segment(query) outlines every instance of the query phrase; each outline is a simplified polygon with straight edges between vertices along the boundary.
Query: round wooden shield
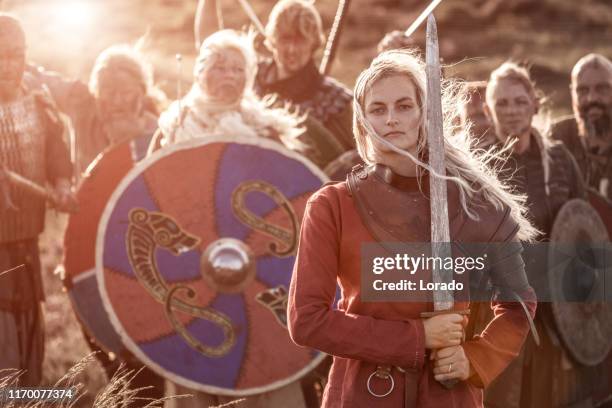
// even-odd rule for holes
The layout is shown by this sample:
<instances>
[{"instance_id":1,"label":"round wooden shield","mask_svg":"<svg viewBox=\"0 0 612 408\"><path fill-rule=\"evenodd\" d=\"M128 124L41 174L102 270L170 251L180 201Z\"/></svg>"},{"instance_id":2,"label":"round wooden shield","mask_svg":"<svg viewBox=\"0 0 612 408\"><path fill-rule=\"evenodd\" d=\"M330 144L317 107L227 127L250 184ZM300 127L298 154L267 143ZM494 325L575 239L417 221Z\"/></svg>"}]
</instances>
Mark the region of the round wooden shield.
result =
<instances>
[{"instance_id":1,"label":"round wooden shield","mask_svg":"<svg viewBox=\"0 0 612 408\"><path fill-rule=\"evenodd\" d=\"M296 380L310 371L325 357L322 353L296 346L288 336L286 314L287 298L298 241L300 223L308 198L326 182L326 177L315 165L271 140L236 137L209 137L168 147L145 159L125 177L106 205L98 234L96 258L97 277L105 307L126 348L152 369L172 381L193 389L213 394L237 396L252 395L276 389Z\"/></svg>"},{"instance_id":2,"label":"round wooden shield","mask_svg":"<svg viewBox=\"0 0 612 408\"><path fill-rule=\"evenodd\" d=\"M612 201L602 195L594 189L588 189L588 200L591 205L597 212L601 218L603 222L606 227L609 236L612 237Z\"/></svg>"},{"instance_id":3,"label":"round wooden shield","mask_svg":"<svg viewBox=\"0 0 612 408\"><path fill-rule=\"evenodd\" d=\"M579 199L573 199L564 204L557 216L551 232L551 241L549 253L548 281L553 301L551 305L555 322L563 342L572 357L581 364L591 366L601 363L612 349L612 304L606 301L606 289L605 282L612 266L610 253L609 236L605 226L595 209L586 201Z\"/></svg>"},{"instance_id":4,"label":"round wooden shield","mask_svg":"<svg viewBox=\"0 0 612 408\"><path fill-rule=\"evenodd\" d=\"M77 193L77 198L80 204L79 212L70 215L64 238L64 267L65 273L63 281L77 317L89 335L96 339L96 343L104 350L119 355L124 348L103 307L95 274L95 250L98 224L110 196L121 180L137 162L145 157L150 137L142 137L113 146L98 156L88 169L80 183Z\"/></svg>"}]
</instances>

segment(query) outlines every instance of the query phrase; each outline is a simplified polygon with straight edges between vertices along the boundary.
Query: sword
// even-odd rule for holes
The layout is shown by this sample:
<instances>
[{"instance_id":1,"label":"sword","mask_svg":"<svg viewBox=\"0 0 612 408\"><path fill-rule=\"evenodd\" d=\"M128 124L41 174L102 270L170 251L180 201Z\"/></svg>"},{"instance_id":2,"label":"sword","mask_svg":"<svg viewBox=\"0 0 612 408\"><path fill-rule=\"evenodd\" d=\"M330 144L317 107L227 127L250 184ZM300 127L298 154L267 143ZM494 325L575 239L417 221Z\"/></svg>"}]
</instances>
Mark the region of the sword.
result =
<instances>
[{"instance_id":1,"label":"sword","mask_svg":"<svg viewBox=\"0 0 612 408\"><path fill-rule=\"evenodd\" d=\"M427 134L429 149L429 165L435 173L442 176L446 175L445 154L443 130L443 121L441 101L441 87L440 82L441 70L439 60L438 40L436 23L433 14L429 14L427 24L426 45L427 101L426 115L427 125ZM450 238L447 195L447 181L432 174L430 178L431 240L432 258L444 260L452 256ZM434 312L423 313L421 317L429 317L440 314L451 313L469 314L469 310L459 311L453 311L454 295L452 290L436 289L433 293ZM445 262L434 262L431 280L435 283L450 283L453 279L453 270L444 268ZM441 382L446 388L450 388L459 380L451 380Z\"/></svg>"},{"instance_id":2,"label":"sword","mask_svg":"<svg viewBox=\"0 0 612 408\"><path fill-rule=\"evenodd\" d=\"M427 25L426 46L427 91L427 103L426 114L429 151L429 164L435 173L442 175L446 174L444 151L443 122L441 103L440 68L438 52L437 30L434 16L430 14ZM447 180L432 175L430 178L431 232L432 257L444 258L451 256L447 195ZM454 302L452 291L442 290L434 292L434 310L441 311L452 309ZM434 282L451 282L453 271L439 267L438 263L434 263L433 278Z\"/></svg>"}]
</instances>

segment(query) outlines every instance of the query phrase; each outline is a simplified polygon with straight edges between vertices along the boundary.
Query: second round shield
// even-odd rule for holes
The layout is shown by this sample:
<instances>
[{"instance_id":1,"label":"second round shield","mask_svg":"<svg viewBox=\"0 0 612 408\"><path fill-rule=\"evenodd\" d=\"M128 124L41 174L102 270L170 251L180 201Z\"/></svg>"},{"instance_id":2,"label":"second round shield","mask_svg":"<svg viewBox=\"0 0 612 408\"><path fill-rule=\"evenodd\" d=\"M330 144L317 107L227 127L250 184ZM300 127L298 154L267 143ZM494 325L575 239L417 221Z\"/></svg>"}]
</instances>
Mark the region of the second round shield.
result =
<instances>
[{"instance_id":1,"label":"second round shield","mask_svg":"<svg viewBox=\"0 0 612 408\"><path fill-rule=\"evenodd\" d=\"M574 199L564 204L557 216L552 229L548 263L548 280L553 301L551 305L554 320L561 338L570 354L578 363L589 366L595 366L604 360L612 348L612 306L606 299L609 286L606 282L610 275L611 258L610 254L609 235L603 222L595 209L586 200Z\"/></svg>"},{"instance_id":2,"label":"second round shield","mask_svg":"<svg viewBox=\"0 0 612 408\"><path fill-rule=\"evenodd\" d=\"M95 274L95 251L98 225L105 205L122 179L145 155L150 137L144 136L108 148L95 159L80 182L77 194L80 210L76 213L70 215L64 237L64 257L63 262L65 273L63 281L70 298L74 311L88 335L93 337L98 345L106 351L121 355L124 348L104 309Z\"/></svg>"},{"instance_id":3,"label":"second round shield","mask_svg":"<svg viewBox=\"0 0 612 408\"><path fill-rule=\"evenodd\" d=\"M311 163L274 142L265 139L210 137L169 147L146 159L130 172L114 193L104 212L97 240L96 267L104 305L127 348L152 369L174 382L206 393L237 396L257 394L278 388L296 380L314 368L324 357L321 353L296 346L288 336L286 316L287 297L297 245L300 223L308 198L325 182L325 175Z\"/></svg>"}]
</instances>

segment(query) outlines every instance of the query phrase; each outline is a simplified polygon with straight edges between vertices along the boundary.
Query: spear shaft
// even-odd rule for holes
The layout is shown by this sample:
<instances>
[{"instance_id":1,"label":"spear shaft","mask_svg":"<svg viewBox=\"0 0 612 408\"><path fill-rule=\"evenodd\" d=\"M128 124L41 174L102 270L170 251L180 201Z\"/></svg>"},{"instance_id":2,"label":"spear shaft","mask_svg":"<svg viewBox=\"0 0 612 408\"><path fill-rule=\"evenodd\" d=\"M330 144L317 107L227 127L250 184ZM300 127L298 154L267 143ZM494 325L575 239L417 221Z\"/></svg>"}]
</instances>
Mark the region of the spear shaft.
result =
<instances>
[{"instance_id":1,"label":"spear shaft","mask_svg":"<svg viewBox=\"0 0 612 408\"><path fill-rule=\"evenodd\" d=\"M320 67L321 74L326 75L330 72L332 63L335 57L338 46L340 35L344 24L345 18L349 8L350 0L339 0L338 8L326 45Z\"/></svg>"}]
</instances>

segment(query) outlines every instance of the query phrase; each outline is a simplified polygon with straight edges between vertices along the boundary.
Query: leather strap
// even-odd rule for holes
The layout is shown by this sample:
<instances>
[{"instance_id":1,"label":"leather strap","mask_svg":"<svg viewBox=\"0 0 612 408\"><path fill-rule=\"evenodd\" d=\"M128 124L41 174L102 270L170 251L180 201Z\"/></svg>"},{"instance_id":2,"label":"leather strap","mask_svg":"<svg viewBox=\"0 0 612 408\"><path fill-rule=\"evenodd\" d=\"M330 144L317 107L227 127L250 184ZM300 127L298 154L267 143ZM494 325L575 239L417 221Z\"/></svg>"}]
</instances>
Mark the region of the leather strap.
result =
<instances>
[{"instance_id":1,"label":"leather strap","mask_svg":"<svg viewBox=\"0 0 612 408\"><path fill-rule=\"evenodd\" d=\"M405 369L404 373L405 379L404 392L404 408L417 408L418 385L419 379L419 374L418 370L414 369Z\"/></svg>"}]
</instances>

